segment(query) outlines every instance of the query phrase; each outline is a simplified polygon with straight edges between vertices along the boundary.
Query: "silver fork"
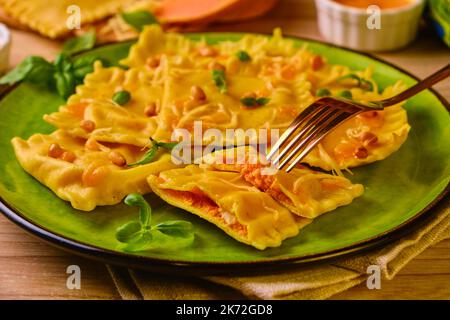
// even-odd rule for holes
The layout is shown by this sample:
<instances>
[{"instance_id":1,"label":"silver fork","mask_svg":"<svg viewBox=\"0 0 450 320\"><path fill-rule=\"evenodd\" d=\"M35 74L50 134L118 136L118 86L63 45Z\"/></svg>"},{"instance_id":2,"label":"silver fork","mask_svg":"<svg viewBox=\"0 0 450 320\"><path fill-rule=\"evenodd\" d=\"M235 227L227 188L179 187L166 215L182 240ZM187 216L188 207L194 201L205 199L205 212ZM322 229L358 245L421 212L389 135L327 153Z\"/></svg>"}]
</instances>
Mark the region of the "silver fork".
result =
<instances>
[{"instance_id":1,"label":"silver fork","mask_svg":"<svg viewBox=\"0 0 450 320\"><path fill-rule=\"evenodd\" d=\"M339 125L345 121L363 112L382 110L387 107L397 104L411 97L424 90L429 88L436 83L446 78L450 75L450 63L448 65L401 93L393 97L383 100L366 103L365 104L342 98L332 97L321 98L309 106L302 112L297 117L276 142L266 157L277 169L281 170L288 164L287 172L291 171L323 138ZM296 155L298 156L291 162L290 161ZM280 148L285 145L283 149ZM276 153L281 150L279 154Z\"/></svg>"}]
</instances>

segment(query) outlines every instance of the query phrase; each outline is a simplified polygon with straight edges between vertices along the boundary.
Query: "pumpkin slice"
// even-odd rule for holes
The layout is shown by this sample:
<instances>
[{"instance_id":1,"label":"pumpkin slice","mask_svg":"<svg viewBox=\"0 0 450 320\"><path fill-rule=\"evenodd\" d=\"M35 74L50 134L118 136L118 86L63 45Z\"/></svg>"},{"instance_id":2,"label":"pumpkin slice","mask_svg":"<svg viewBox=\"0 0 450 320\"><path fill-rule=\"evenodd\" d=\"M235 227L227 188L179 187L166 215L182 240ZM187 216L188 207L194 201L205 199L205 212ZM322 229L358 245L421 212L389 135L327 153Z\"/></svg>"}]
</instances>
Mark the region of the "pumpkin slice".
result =
<instances>
[{"instance_id":1,"label":"pumpkin slice","mask_svg":"<svg viewBox=\"0 0 450 320\"><path fill-rule=\"evenodd\" d=\"M189 23L202 21L202 22L214 20L223 11L240 3L242 0L211 0L207 1L201 0L165 0L162 4L161 10L158 16L163 22L172 23Z\"/></svg>"},{"instance_id":2,"label":"pumpkin slice","mask_svg":"<svg viewBox=\"0 0 450 320\"><path fill-rule=\"evenodd\" d=\"M275 6L278 0L267 0L263 1L245 0L214 0L210 1L194 0L166 0L162 2L161 10L158 14L159 19L164 22L180 24L195 23L205 23L219 21L229 22L250 19L260 16L266 13Z\"/></svg>"},{"instance_id":3,"label":"pumpkin slice","mask_svg":"<svg viewBox=\"0 0 450 320\"><path fill-rule=\"evenodd\" d=\"M267 0L263 1L245 0L241 0L239 3L222 11L220 16L216 18L219 22L230 22L247 20L262 16L271 10L278 2L278 0Z\"/></svg>"},{"instance_id":4,"label":"pumpkin slice","mask_svg":"<svg viewBox=\"0 0 450 320\"><path fill-rule=\"evenodd\" d=\"M346 178L314 171L304 167L295 168L289 173L271 168L264 156L251 147L240 147L236 148L217 151L204 157L203 162L206 167L222 171L238 171L247 182L270 195L278 202L297 215L308 218L314 218L324 213L332 211L338 207L350 204L354 199L362 195L365 188L359 184L353 184Z\"/></svg>"},{"instance_id":5,"label":"pumpkin slice","mask_svg":"<svg viewBox=\"0 0 450 320\"><path fill-rule=\"evenodd\" d=\"M35 134L26 141L15 137L12 142L17 158L24 169L30 174L50 189L60 198L70 202L75 209L86 211L91 211L97 206L119 204L126 195L133 193L145 194L151 191L146 180L149 175L177 167L173 163L169 154L160 153L152 163L131 168L127 167L123 160L127 163L133 163L139 160L146 151L136 147L118 144L102 144L92 139L87 141L79 138L75 138L63 131L59 130L49 135Z\"/></svg>"},{"instance_id":6,"label":"pumpkin slice","mask_svg":"<svg viewBox=\"0 0 450 320\"><path fill-rule=\"evenodd\" d=\"M184 168L165 171L157 175L152 175L148 178L148 182L153 192L170 204L193 213L214 224L238 241L251 245L261 250L270 247L278 247L284 239L298 235L299 229L311 222L311 220L294 216L285 208L281 206L269 196L242 179L239 173L212 171L193 165Z\"/></svg>"}]
</instances>

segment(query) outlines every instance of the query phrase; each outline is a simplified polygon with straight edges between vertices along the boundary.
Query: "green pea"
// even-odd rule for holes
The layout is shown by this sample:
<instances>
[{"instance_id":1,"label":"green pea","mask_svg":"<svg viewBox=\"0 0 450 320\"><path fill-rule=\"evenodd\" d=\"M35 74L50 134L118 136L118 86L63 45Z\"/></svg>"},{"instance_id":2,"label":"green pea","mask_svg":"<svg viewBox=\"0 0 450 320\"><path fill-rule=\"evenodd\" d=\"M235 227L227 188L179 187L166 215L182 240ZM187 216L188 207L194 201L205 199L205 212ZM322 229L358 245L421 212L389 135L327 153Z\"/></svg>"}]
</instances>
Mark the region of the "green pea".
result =
<instances>
[{"instance_id":1,"label":"green pea","mask_svg":"<svg viewBox=\"0 0 450 320\"><path fill-rule=\"evenodd\" d=\"M321 97L331 96L331 91L326 88L321 88L317 90L316 95L316 96Z\"/></svg>"},{"instance_id":2,"label":"green pea","mask_svg":"<svg viewBox=\"0 0 450 320\"><path fill-rule=\"evenodd\" d=\"M113 95L112 99L114 102L122 106L128 103L131 99L131 95L128 91L124 90L122 91L117 92Z\"/></svg>"},{"instance_id":3,"label":"green pea","mask_svg":"<svg viewBox=\"0 0 450 320\"><path fill-rule=\"evenodd\" d=\"M338 96L348 99L352 99L352 93L348 90L343 90L339 92L338 91L337 96Z\"/></svg>"}]
</instances>

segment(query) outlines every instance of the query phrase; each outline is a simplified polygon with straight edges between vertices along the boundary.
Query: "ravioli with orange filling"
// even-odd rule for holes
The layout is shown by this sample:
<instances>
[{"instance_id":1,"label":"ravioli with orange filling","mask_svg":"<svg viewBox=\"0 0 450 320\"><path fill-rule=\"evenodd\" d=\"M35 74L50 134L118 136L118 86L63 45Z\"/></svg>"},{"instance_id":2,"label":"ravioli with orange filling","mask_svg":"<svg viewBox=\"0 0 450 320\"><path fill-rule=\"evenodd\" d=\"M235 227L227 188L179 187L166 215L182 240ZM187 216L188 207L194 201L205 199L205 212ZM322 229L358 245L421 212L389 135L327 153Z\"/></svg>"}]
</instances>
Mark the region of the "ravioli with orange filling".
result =
<instances>
[{"instance_id":1,"label":"ravioli with orange filling","mask_svg":"<svg viewBox=\"0 0 450 320\"><path fill-rule=\"evenodd\" d=\"M32 136L26 141L15 137L12 142L17 158L24 169L30 174L50 189L60 198L70 202L75 209L86 211L91 211L97 206L119 204L125 196L131 193L145 194L151 192L146 179L151 174L176 167L172 162L169 154L160 154L154 162L144 165L129 168L126 163L133 163L140 160L145 151L140 148L127 145L113 144L101 144L93 139L87 140L75 138L63 131L59 130L50 135L36 134Z\"/></svg>"},{"instance_id":2,"label":"ravioli with orange filling","mask_svg":"<svg viewBox=\"0 0 450 320\"><path fill-rule=\"evenodd\" d=\"M304 160L305 163L322 169L339 171L341 169L356 167L384 159L399 149L406 140L411 127L408 122L406 110L402 107L402 103L387 108L381 111L371 111L363 113L351 119L340 125L321 141L321 142ZM405 85L399 82L394 85L388 87L380 94L373 91L367 91L357 88L351 89L354 99L361 101L373 101L385 99L391 97L405 89Z\"/></svg>"},{"instance_id":3,"label":"ravioli with orange filling","mask_svg":"<svg viewBox=\"0 0 450 320\"><path fill-rule=\"evenodd\" d=\"M212 171L192 165L183 168L164 171L157 175L151 175L148 180L153 192L171 205L187 210L214 224L238 241L251 245L261 250L270 247L278 247L284 239L298 235L299 229L311 222L311 220L295 216L275 201L267 194L262 192L244 180L239 173Z\"/></svg>"},{"instance_id":4,"label":"ravioli with orange filling","mask_svg":"<svg viewBox=\"0 0 450 320\"><path fill-rule=\"evenodd\" d=\"M324 173L313 171L305 167L297 167L288 173L271 167L263 155L258 153L256 149L249 147L241 147L218 151L204 157L204 166L222 171L232 171L239 172L245 181L271 196L271 197L297 215L308 218L314 218L324 213L332 211L338 207L348 205L356 198L363 194L365 188L360 184L353 184L346 178Z\"/></svg>"}]
</instances>

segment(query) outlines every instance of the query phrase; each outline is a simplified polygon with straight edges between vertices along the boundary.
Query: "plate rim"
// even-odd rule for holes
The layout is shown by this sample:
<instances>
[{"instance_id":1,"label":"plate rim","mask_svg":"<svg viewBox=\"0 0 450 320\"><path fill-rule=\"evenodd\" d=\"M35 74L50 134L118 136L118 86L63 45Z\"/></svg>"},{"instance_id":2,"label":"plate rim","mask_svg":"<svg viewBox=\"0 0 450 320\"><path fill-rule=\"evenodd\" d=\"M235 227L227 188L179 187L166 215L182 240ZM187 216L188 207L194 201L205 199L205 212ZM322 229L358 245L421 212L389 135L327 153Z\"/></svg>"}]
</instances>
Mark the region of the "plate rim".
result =
<instances>
[{"instance_id":1,"label":"plate rim","mask_svg":"<svg viewBox=\"0 0 450 320\"><path fill-rule=\"evenodd\" d=\"M51 230L31 220L17 210L0 195L0 212L11 221L26 231L43 240L62 249L76 254L103 262L123 266L166 273L170 273L182 271L191 274L197 275L233 273L273 272L275 270L324 261L374 249L382 245L393 241L410 232L421 223L426 222L431 215L431 209L441 202L450 191L450 181L442 192L435 197L427 206L402 223L390 229L375 236L357 242L350 245L324 252L294 257L276 258L268 258L244 261L193 261L165 259L121 252L72 239ZM381 63L397 70L416 81L421 81L415 75L399 66L367 52L363 52L311 38L287 34L283 37L302 41L315 43L357 54ZM187 32L186 35L208 35L213 36L253 34L270 36L270 33L244 32L234 32L223 31L219 32ZM442 95L432 88L428 89L442 104L450 115L450 104ZM136 40L129 40L124 42L106 43L89 50L83 51L79 55L115 44L133 44ZM0 101L16 88L18 84L0 90Z\"/></svg>"}]
</instances>

